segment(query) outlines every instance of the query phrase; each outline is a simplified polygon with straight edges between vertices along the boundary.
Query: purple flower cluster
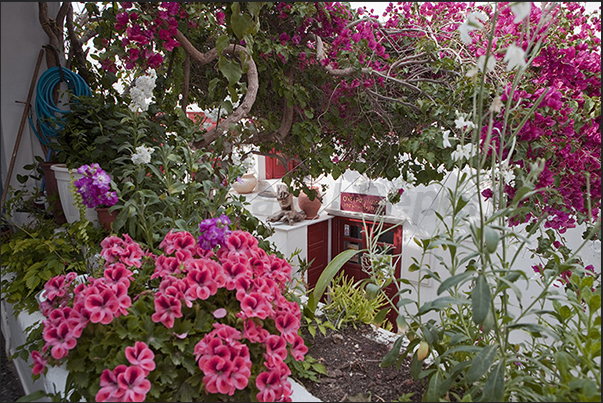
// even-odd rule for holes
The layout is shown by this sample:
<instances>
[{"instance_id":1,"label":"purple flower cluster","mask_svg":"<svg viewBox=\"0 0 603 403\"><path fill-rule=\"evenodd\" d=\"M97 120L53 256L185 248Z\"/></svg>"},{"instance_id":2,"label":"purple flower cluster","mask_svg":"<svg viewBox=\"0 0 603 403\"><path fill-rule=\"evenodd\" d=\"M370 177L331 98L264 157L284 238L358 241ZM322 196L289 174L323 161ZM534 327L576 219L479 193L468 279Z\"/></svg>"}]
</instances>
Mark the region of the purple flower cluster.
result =
<instances>
[{"instance_id":1,"label":"purple flower cluster","mask_svg":"<svg viewBox=\"0 0 603 403\"><path fill-rule=\"evenodd\" d=\"M228 216L223 214L217 218L206 219L201 222L199 226L200 234L198 241L200 247L205 250L211 250L218 245L224 246L229 235L230 235L231 231L228 226L231 222Z\"/></svg>"},{"instance_id":2,"label":"purple flower cluster","mask_svg":"<svg viewBox=\"0 0 603 403\"><path fill-rule=\"evenodd\" d=\"M74 184L79 194L82 196L83 202L87 207L92 208L99 206L103 206L108 207L116 204L118 200L117 193L111 190L111 177L100 167L98 163L94 163L90 165L84 165L78 168L77 172L84 176L74 182Z\"/></svg>"}]
</instances>

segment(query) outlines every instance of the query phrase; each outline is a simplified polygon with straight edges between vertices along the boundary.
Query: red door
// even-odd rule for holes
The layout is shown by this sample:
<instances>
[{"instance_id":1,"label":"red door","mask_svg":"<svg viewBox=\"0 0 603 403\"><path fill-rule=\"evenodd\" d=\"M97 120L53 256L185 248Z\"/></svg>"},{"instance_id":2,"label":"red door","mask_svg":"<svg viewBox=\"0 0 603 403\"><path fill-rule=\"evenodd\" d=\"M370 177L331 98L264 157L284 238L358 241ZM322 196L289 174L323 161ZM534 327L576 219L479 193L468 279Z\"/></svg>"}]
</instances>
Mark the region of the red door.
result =
<instances>
[{"instance_id":1,"label":"red door","mask_svg":"<svg viewBox=\"0 0 603 403\"><path fill-rule=\"evenodd\" d=\"M297 164L293 161L289 161L286 168L283 164L280 159L276 158L266 157L265 162L265 166L266 170L265 174L267 179L279 179L283 177L287 172L292 170ZM274 153L274 149L271 151Z\"/></svg>"}]
</instances>

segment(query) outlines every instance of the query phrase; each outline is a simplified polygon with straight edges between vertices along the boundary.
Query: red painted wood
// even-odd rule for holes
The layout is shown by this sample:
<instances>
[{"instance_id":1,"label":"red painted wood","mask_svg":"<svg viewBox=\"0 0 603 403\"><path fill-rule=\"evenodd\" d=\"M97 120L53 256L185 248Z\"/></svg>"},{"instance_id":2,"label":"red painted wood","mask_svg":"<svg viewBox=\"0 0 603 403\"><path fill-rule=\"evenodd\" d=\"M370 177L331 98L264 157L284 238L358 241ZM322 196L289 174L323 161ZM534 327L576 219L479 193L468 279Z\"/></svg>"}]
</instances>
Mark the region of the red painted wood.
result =
<instances>
[{"instance_id":1,"label":"red painted wood","mask_svg":"<svg viewBox=\"0 0 603 403\"><path fill-rule=\"evenodd\" d=\"M332 256L335 256L344 250L345 241L354 242L360 242L362 250L367 248L367 234L364 233L363 220L343 217L335 217L332 222L333 233L332 238ZM368 276L362 269L361 265L356 263L348 262L342 268L346 275L360 281ZM402 249L402 226L398 226L392 230L393 232L393 255L400 256ZM394 297L396 290L395 285L391 285L385 289L389 297L393 299L395 304L399 297ZM353 237L353 233L352 226L359 226L362 228L361 241ZM394 331L398 330L395 321L397 315L393 308L387 318L394 325ZM398 259L394 272L397 279L401 277L401 259ZM373 232L372 223L367 222L367 230L371 233ZM350 232L346 237L345 230L345 225L350 225ZM383 229L391 228L394 224L384 224Z\"/></svg>"},{"instance_id":2,"label":"red painted wood","mask_svg":"<svg viewBox=\"0 0 603 403\"><path fill-rule=\"evenodd\" d=\"M308 279L308 288L310 289L314 288L321 273L329 262L328 249L328 221L322 221L308 226L307 239L307 262L314 260L307 273Z\"/></svg>"},{"instance_id":3,"label":"red painted wood","mask_svg":"<svg viewBox=\"0 0 603 403\"><path fill-rule=\"evenodd\" d=\"M287 168L283 165L281 161L277 158L266 157L265 162L265 171L266 179L279 179L283 177L287 172L292 170L297 164L293 161L289 161ZM273 148L272 153L275 152Z\"/></svg>"}]
</instances>

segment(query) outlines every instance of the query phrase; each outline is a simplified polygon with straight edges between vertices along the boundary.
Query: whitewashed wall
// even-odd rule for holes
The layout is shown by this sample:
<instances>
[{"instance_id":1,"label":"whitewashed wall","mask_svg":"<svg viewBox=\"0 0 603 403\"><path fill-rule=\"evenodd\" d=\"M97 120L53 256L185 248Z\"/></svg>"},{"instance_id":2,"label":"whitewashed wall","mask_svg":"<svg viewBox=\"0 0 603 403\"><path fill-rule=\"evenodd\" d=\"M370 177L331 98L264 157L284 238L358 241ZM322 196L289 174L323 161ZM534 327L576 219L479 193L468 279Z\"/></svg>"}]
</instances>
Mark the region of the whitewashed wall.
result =
<instances>
[{"instance_id":1,"label":"whitewashed wall","mask_svg":"<svg viewBox=\"0 0 603 403\"><path fill-rule=\"evenodd\" d=\"M42 28L38 19L38 2L1 2L1 9L1 116L0 122L1 152L1 176L3 189L8 179L13 189L21 186L16 178L17 174L25 175L30 172L22 170L23 166L34 162L34 155L44 156L39 141L26 121L17 153L11 178L7 178L8 171L16 142L18 132L34 72L37 59L42 46L48 44L48 38ZM49 16L55 16L59 8L59 2L48 2ZM44 55L36 79L47 70L46 59ZM31 102L32 110L35 102L35 88ZM27 218L16 215L15 220L21 221Z\"/></svg>"}]
</instances>

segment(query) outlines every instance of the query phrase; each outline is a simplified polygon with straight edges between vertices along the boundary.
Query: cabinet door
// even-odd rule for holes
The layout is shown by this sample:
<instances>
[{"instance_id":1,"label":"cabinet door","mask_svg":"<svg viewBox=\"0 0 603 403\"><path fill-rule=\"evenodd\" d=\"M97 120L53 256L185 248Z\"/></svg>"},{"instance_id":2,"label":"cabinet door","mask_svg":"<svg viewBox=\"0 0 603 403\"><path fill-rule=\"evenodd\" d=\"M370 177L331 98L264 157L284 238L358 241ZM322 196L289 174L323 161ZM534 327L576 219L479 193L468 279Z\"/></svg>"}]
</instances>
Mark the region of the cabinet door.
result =
<instances>
[{"instance_id":1,"label":"cabinet door","mask_svg":"<svg viewBox=\"0 0 603 403\"><path fill-rule=\"evenodd\" d=\"M309 225L307 231L307 262L313 262L312 263L308 270L307 278L308 288L311 289L315 287L318 279L329 261L328 250L328 221L324 221L316 224Z\"/></svg>"},{"instance_id":2,"label":"cabinet door","mask_svg":"<svg viewBox=\"0 0 603 403\"><path fill-rule=\"evenodd\" d=\"M365 230L362 220L353 219L340 217L336 217L333 222L333 256L347 249L367 249L369 241L369 234L376 233L376 227L371 223L367 223ZM382 230L393 228L381 234L377 240L377 247L386 250L388 255L391 255L391 260L394 265L394 274L396 278L400 278L401 268L402 234L402 226L395 226L391 224L384 224ZM358 281L370 277L362 268L362 263L364 259L365 265L370 264L367 254L363 253L356 256L345 264L342 269L347 276L353 278ZM395 285L391 284L385 290L388 296L393 299L393 303L397 303L398 297L394 297L397 290ZM397 331L395 322L397 314L392 309L387 317L394 327L393 331Z\"/></svg>"}]
</instances>

